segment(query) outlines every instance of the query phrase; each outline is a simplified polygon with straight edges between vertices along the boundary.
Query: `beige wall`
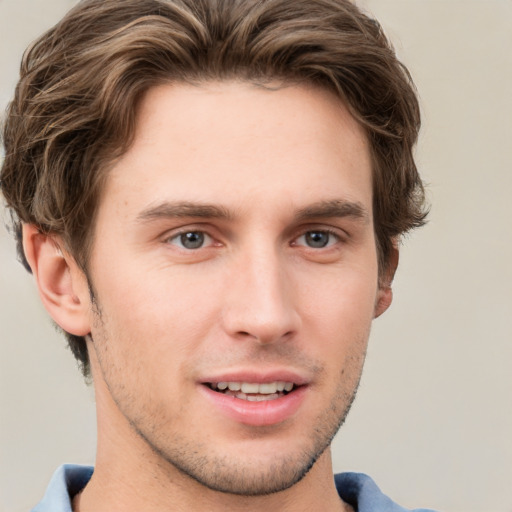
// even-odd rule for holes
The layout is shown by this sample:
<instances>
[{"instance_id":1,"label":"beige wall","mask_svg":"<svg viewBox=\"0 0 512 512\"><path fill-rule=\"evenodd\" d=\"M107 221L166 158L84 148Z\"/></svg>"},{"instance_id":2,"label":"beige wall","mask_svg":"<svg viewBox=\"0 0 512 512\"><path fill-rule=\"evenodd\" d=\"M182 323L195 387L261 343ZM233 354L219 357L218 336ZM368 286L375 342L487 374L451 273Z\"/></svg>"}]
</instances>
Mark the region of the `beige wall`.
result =
<instances>
[{"instance_id":1,"label":"beige wall","mask_svg":"<svg viewBox=\"0 0 512 512\"><path fill-rule=\"evenodd\" d=\"M366 0L360 2L380 19L417 81L424 113L424 129L418 152L419 164L428 183L432 210L430 224L406 241L396 282L394 306L375 326L359 397L334 446L335 470L358 470L370 473L385 491L407 507L426 506L452 512L512 512L512 198L512 0ZM40 498L53 469L62 462L93 463L95 446L94 405L91 392L82 382L62 338L56 334L38 301L33 283L14 257L14 246L4 230L0 231L0 512L24 512ZM73 2L69 0L0 0L0 104L2 108L11 96L22 48L45 28L50 26Z\"/></svg>"}]
</instances>

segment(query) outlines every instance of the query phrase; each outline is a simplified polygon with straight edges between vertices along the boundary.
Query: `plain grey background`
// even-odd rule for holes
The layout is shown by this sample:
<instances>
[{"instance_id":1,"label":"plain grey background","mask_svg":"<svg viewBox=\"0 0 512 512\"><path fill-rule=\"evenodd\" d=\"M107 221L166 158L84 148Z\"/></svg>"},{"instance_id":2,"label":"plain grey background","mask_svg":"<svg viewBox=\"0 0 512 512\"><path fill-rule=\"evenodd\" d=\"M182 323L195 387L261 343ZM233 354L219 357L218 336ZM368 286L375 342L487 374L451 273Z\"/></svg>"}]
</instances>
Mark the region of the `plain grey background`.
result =
<instances>
[{"instance_id":1,"label":"plain grey background","mask_svg":"<svg viewBox=\"0 0 512 512\"><path fill-rule=\"evenodd\" d=\"M352 412L334 444L335 471L355 470L369 473L385 492L406 507L423 506L454 512L512 512L512 229L512 0L360 0L360 4L380 20L415 79L421 97L424 127L417 154L419 166L428 184L432 210L429 224L405 241L395 285L395 300L391 309L375 323L360 391ZM63 462L94 463L95 424L93 391L85 386L63 339L55 331L39 303L33 280L15 260L14 245L2 226L0 240L0 512L27 512L41 497L53 470ZM57 20L74 3L70 0L0 0L0 106L2 110L11 97L22 52L28 43Z\"/></svg>"}]
</instances>

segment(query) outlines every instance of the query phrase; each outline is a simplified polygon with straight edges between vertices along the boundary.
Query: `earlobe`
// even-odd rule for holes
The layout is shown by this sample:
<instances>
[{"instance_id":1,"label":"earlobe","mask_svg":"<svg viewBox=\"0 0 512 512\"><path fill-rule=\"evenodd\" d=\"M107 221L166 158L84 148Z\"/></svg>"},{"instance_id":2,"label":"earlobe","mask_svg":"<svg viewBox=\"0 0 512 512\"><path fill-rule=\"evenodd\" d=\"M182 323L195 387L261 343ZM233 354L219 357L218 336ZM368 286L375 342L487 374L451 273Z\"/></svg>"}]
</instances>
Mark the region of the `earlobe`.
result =
<instances>
[{"instance_id":1,"label":"earlobe","mask_svg":"<svg viewBox=\"0 0 512 512\"><path fill-rule=\"evenodd\" d=\"M41 299L46 309L55 322L68 333L78 336L84 336L90 332L89 313L90 309L88 288L85 276L72 257L61 248L58 238L41 233L34 225L24 224L23 229L23 246L26 258L33 272Z\"/></svg>"},{"instance_id":2,"label":"earlobe","mask_svg":"<svg viewBox=\"0 0 512 512\"><path fill-rule=\"evenodd\" d=\"M392 283L399 261L399 255L398 242L394 240L386 269L383 274L379 279L379 289L377 294L374 312L374 318L376 318L383 314L390 306L393 298Z\"/></svg>"}]
</instances>

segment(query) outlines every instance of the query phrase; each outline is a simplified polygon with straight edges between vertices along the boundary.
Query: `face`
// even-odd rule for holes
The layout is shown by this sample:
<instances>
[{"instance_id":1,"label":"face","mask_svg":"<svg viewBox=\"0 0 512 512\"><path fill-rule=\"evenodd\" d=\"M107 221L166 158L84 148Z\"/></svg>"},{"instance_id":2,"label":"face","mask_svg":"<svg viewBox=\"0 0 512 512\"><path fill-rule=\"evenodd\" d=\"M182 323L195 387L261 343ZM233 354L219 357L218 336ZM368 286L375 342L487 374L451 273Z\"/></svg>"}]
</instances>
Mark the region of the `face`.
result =
<instances>
[{"instance_id":1,"label":"face","mask_svg":"<svg viewBox=\"0 0 512 512\"><path fill-rule=\"evenodd\" d=\"M89 346L96 386L100 391L105 421L137 434L141 446L157 459L161 467L175 468L210 488L237 494L263 494L287 488L300 479L329 445L351 404L361 373L370 326L380 297L375 239L372 218L371 164L366 138L360 127L330 92L293 85L272 90L243 83L211 83L197 87L185 85L160 86L149 91L141 104L133 147L112 167L99 208L90 263L90 281L95 297L90 320L93 342Z\"/></svg>"}]
</instances>

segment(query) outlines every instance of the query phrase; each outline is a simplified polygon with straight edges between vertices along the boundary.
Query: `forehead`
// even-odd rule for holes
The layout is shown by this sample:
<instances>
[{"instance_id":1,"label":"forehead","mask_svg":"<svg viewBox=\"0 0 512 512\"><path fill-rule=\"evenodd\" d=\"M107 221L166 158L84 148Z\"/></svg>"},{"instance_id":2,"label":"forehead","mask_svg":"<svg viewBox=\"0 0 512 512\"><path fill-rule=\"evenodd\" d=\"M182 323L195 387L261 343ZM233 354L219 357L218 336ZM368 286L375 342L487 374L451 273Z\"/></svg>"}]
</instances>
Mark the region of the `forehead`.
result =
<instances>
[{"instance_id":1,"label":"forehead","mask_svg":"<svg viewBox=\"0 0 512 512\"><path fill-rule=\"evenodd\" d=\"M115 163L107 180L102 202L123 204L134 209L163 201L189 200L225 204L228 208L241 206L264 200L269 207L275 202L288 202L299 208L307 206L308 202L337 199L341 196L360 202L371 210L371 161L365 132L337 97L329 91L311 86L283 85L276 87L265 87L243 82L216 82L198 85L182 84L163 85L149 89L139 105L134 141L126 153Z\"/></svg>"}]
</instances>

